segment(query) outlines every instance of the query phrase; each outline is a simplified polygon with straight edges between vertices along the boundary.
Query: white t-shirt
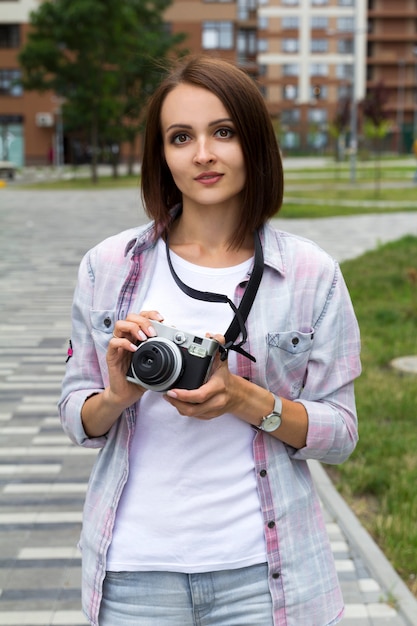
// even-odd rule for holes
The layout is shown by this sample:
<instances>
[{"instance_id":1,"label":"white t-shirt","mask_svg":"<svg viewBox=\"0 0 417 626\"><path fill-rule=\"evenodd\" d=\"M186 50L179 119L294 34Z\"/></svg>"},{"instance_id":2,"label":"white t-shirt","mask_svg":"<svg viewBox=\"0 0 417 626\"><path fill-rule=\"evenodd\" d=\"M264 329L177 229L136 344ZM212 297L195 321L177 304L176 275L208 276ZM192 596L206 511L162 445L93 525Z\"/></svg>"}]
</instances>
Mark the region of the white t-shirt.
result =
<instances>
[{"instance_id":1,"label":"white t-shirt","mask_svg":"<svg viewBox=\"0 0 417 626\"><path fill-rule=\"evenodd\" d=\"M189 573L238 568L267 561L261 510L256 484L252 446L255 431L250 425L228 413L209 421L181 416L164 398L162 393L147 391L141 400L137 425L131 445L129 477L119 504L112 542L108 554L107 569L111 571L175 571ZM164 324L204 337L206 332L224 334L234 315L228 304L210 303L193 299L184 294L175 283L168 268L164 242L159 239L157 260L152 280L142 310L158 310L164 317ZM237 285L247 276L252 260L230 268L210 268L193 265L171 252L171 259L175 270L183 282L196 289L226 294L232 299ZM236 371L236 356L232 351L229 356L229 366L232 372Z\"/></svg>"}]
</instances>

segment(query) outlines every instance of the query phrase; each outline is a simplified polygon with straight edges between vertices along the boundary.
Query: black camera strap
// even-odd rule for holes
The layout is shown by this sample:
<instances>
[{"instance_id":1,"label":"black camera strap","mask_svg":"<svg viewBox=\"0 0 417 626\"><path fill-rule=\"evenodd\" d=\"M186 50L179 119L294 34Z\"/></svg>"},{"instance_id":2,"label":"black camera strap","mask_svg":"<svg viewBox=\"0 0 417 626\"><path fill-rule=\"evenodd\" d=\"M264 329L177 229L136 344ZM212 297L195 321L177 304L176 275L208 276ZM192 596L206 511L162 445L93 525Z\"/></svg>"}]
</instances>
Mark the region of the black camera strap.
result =
<instances>
[{"instance_id":1,"label":"black camera strap","mask_svg":"<svg viewBox=\"0 0 417 626\"><path fill-rule=\"evenodd\" d=\"M234 318L225 333L225 344L221 348L221 360L227 360L229 350L233 350L245 356L254 362L257 360L242 348L243 344L247 341L247 334L245 323L250 311L260 284L264 268L264 260L262 247L258 231L255 231L254 236L255 252L253 269L241 301L238 308L228 296L211 292L204 292L194 289L183 283L174 270L170 256L169 249L169 242L168 233L166 236L166 250L168 263L170 271L178 287L188 296L195 299L209 302L226 303L230 305L234 313ZM237 343L235 343L240 333L242 339Z\"/></svg>"}]
</instances>

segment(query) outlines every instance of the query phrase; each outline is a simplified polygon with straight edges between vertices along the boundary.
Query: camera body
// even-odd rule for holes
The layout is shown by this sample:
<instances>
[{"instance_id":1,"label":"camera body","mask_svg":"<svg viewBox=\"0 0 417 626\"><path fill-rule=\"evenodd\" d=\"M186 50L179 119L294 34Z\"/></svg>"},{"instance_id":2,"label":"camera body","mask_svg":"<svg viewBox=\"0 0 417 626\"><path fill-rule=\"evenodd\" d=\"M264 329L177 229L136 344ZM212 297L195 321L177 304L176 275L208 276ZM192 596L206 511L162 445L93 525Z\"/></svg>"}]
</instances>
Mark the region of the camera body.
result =
<instances>
[{"instance_id":1,"label":"camera body","mask_svg":"<svg viewBox=\"0 0 417 626\"><path fill-rule=\"evenodd\" d=\"M160 323L152 320L152 325L158 334L140 343L137 350L133 355L127 374L127 380L150 390L163 392L173 388L196 389L206 382L209 376L215 356L219 348L219 343L214 340L197 336Z\"/></svg>"}]
</instances>

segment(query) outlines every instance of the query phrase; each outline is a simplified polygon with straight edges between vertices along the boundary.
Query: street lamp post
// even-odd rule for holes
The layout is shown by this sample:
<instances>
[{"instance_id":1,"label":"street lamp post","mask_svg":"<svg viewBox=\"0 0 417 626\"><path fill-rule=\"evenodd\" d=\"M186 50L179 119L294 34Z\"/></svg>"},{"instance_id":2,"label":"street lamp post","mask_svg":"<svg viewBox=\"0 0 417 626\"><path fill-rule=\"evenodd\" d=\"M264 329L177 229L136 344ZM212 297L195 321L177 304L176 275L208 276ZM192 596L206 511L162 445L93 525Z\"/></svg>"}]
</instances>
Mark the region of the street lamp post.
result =
<instances>
[{"instance_id":1,"label":"street lamp post","mask_svg":"<svg viewBox=\"0 0 417 626\"><path fill-rule=\"evenodd\" d=\"M54 165L60 169L64 164L64 147L63 122L63 118L62 107L65 102L65 98L57 96L53 96L52 101L57 105L55 109L55 127L54 156Z\"/></svg>"},{"instance_id":2,"label":"street lamp post","mask_svg":"<svg viewBox=\"0 0 417 626\"><path fill-rule=\"evenodd\" d=\"M413 53L416 59L415 62L415 76L414 97L414 112L413 133L413 138L417 140L417 47L413 47Z\"/></svg>"},{"instance_id":3,"label":"street lamp post","mask_svg":"<svg viewBox=\"0 0 417 626\"><path fill-rule=\"evenodd\" d=\"M398 64L398 77L397 100L397 117L398 139L398 153L402 155L403 145L403 139L404 111L404 83L405 63L404 59L399 59Z\"/></svg>"}]
</instances>

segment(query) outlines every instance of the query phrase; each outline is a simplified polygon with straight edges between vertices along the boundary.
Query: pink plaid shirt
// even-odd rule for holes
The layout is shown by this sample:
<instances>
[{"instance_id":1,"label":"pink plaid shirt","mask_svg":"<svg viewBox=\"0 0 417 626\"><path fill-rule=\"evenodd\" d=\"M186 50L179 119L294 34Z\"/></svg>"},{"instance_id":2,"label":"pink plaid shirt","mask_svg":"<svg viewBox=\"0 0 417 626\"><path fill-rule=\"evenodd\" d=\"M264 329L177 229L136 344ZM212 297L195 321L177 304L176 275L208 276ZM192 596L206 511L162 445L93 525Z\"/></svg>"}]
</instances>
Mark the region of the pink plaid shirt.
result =
<instances>
[{"instance_id":1,"label":"pink plaid shirt","mask_svg":"<svg viewBox=\"0 0 417 626\"><path fill-rule=\"evenodd\" d=\"M269 578L275 626L324 626L337 623L343 614L343 602L330 546L318 499L306 461L312 459L337 464L347 459L355 447L358 436L353 381L360 373L360 344L359 331L348 292L337 262L310 241L275 229L267 223L261 233L265 262L265 270L257 296L247 322L248 342L245 346L256 358L256 364L237 354L239 374L283 397L303 403L308 413L309 424L306 447L297 450L254 428L253 448L269 565ZM125 318L134 303L138 312L151 278L155 252L153 223L143 227L126 231L106 240L87 253L81 264L73 304L72 355L68 360L59 407L63 427L73 442L86 447L101 449L93 469L85 504L81 541L83 572L83 608L92 625L97 626L107 555L118 504L129 470L129 448L141 402L126 410L105 437L89 439L83 429L80 414L85 399L94 392L100 392L108 383L106 351L116 320ZM240 301L244 286L236 287L236 304Z\"/></svg>"}]
</instances>

